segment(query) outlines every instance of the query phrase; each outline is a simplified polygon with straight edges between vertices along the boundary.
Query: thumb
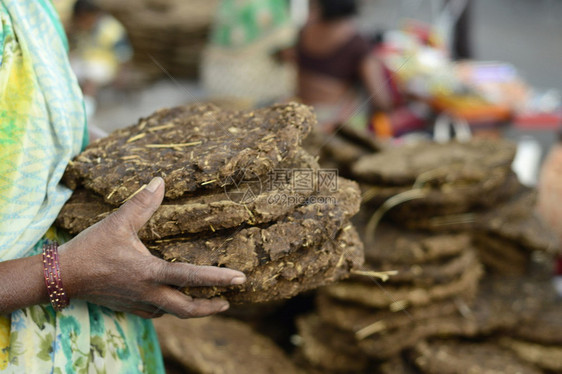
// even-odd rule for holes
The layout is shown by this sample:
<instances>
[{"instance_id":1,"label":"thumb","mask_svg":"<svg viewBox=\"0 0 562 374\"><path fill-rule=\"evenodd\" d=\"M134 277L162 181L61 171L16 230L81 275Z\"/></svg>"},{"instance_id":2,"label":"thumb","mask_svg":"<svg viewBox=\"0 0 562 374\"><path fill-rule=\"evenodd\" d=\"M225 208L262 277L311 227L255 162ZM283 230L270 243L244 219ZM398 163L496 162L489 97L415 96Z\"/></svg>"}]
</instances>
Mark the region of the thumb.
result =
<instances>
[{"instance_id":1,"label":"thumb","mask_svg":"<svg viewBox=\"0 0 562 374\"><path fill-rule=\"evenodd\" d=\"M139 190L124 204L115 212L119 221L128 223L129 225L135 233L139 231L142 226L146 223L161 204L164 196L164 182L162 178L156 177L147 185L145 185Z\"/></svg>"}]
</instances>

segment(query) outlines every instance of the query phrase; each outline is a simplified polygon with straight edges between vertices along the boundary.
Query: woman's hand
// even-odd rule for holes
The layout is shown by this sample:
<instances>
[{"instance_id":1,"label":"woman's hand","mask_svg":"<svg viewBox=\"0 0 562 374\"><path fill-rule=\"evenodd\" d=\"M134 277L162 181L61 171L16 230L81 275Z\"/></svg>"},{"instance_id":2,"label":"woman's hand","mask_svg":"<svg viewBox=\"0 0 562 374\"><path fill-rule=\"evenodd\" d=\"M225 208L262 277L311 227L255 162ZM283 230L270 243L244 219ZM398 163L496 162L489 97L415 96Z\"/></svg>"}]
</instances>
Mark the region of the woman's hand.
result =
<instances>
[{"instance_id":1,"label":"woman's hand","mask_svg":"<svg viewBox=\"0 0 562 374\"><path fill-rule=\"evenodd\" d=\"M181 318L200 317L224 311L230 306L227 301L220 299L193 299L173 287L198 286L222 286L242 284L246 279L243 273L228 269L205 266L198 266L182 263L170 263L153 256L137 237L138 230L145 224L161 203L164 195L164 184L162 178L154 178L148 186L139 192L114 213L102 221L84 231L59 249L61 271L64 287L70 298L81 299L119 311L129 312L145 318L157 317L165 313L173 314Z\"/></svg>"}]
</instances>

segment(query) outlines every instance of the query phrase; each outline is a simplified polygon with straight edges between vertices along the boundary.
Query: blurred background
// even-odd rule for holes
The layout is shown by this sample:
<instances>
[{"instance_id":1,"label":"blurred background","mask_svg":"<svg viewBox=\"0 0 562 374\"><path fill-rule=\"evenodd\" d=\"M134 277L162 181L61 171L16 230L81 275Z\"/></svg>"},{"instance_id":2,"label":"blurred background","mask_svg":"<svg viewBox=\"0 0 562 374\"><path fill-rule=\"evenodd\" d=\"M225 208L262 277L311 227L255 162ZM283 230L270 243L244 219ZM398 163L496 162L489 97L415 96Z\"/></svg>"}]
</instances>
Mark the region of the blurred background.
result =
<instances>
[{"instance_id":1,"label":"blurred background","mask_svg":"<svg viewBox=\"0 0 562 374\"><path fill-rule=\"evenodd\" d=\"M108 0L54 0L69 35L72 65L81 83L90 115L90 124L108 132L132 124L157 109L197 100L209 100L238 107L258 106L296 98L316 107L325 132L333 131L339 126L348 125L368 131L374 137L397 143L421 136L439 139L461 138L468 133L476 136L507 137L519 142L523 159L516 160L519 177L527 184L536 185L540 163L556 140L562 116L560 108L562 80L556 61L562 61L562 2L558 0L393 0L358 0L356 13L335 5L337 27L315 15L315 1L301 0L258 1L222 0L129 0L116 2ZM346 44L346 32L352 35L356 32L369 42L369 56L373 56L372 72L353 77L353 54L362 53L362 44ZM333 73L330 79L316 79L319 73ZM328 36L315 44L321 32ZM348 100L352 89L358 93Z\"/></svg>"},{"instance_id":2,"label":"blurred background","mask_svg":"<svg viewBox=\"0 0 562 374\"><path fill-rule=\"evenodd\" d=\"M363 203L355 224L373 237L376 226L367 231L383 204L413 187L361 180L351 166L377 152L383 157L397 145L428 140L444 143L478 138L495 139L480 162L502 152L504 137L518 144L512 168L522 185L510 193L509 182L518 181L509 169L512 160L480 169L471 161L467 161L479 171L470 183L481 188L471 198L494 200L487 208L466 205L466 213L441 216L429 208L413 208L394 220L397 241L370 246L374 253L395 250L400 240L415 231L408 224L422 222L423 238L432 238L440 233L438 228L469 234L487 271L473 311L465 303L465 292L472 303L476 286L453 292L451 306L434 305L428 317L399 300L383 307L332 297L332 303L319 304L314 294L263 307L232 309L229 315L244 322L245 328L217 317L180 323L164 319L156 321L165 355L182 364L168 372L185 372L195 360L184 352L210 349L213 359L203 359L204 366L218 362L219 369L200 371L225 373L215 353L238 359L243 368L249 362L280 362L280 372L292 372L288 358L263 359L255 347L273 345L257 339L254 329L272 338L281 348L314 366L325 367L337 361L346 368L367 366L363 353L349 352L350 360L340 361L343 348L353 348L358 333L368 331L376 343L370 354L385 365L401 351L435 335L472 335L500 332L543 343L551 356L530 353L523 359L553 372L561 371L560 296L553 309L540 309L532 296L546 300L551 274L559 297L562 293L562 259L559 255L562 236L562 75L559 70L562 54L562 0L76 0L54 0L69 37L71 63L84 93L91 130L104 134L131 124L161 108L204 100L229 109L248 109L294 100L313 106L319 124L303 146L312 154L320 156L321 167L338 168L339 174L361 182ZM349 341L326 328L325 320L339 306L343 322L367 316L370 324L346 325ZM466 167L452 156L461 146L451 142L449 151L432 158L431 171ZM537 335L515 332L527 320L511 314L533 308ZM492 197L483 186L495 181L490 170L505 167L508 171ZM448 314L460 314L471 330L457 333L458 319L442 330L440 324ZM466 187L463 172L443 179L443 191ZM406 258L405 268L416 278L426 260ZM486 346L469 360L476 364L484 354L495 359L502 355ZM557 237L549 238L549 231L535 214L534 203ZM529 288L533 272L546 279L537 289ZM305 320L295 317L314 310L321 314ZM453 357L432 352L421 343L427 357ZM439 269L450 263L440 258L430 267ZM368 285L377 292L384 289L377 281ZM444 342L445 349L467 342ZM405 373L390 365L384 372ZM413 236L412 248L425 241ZM464 251L473 251L472 246L460 241ZM415 180L427 178L427 170L415 176ZM463 277L471 271L467 265L459 271ZM497 372L517 372L501 365ZM398 162L415 157L406 152ZM411 335L418 323L423 333ZM471 351L461 346L459 357ZM421 282L409 285L419 291ZM449 248L457 236L442 246ZM262 359L246 358L249 352ZM434 200L436 207L448 203ZM239 349L241 340L249 349ZM388 334L387 328L401 333Z\"/></svg>"}]
</instances>

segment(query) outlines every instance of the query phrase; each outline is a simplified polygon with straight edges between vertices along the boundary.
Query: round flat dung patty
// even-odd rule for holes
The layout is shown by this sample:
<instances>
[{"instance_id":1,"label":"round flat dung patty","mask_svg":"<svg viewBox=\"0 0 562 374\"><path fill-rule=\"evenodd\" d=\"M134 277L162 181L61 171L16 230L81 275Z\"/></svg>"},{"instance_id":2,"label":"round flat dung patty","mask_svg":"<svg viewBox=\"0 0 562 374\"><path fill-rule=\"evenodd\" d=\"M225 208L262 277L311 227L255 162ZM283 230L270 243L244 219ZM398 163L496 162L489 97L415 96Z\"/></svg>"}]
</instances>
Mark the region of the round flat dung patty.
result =
<instances>
[{"instance_id":1,"label":"round flat dung patty","mask_svg":"<svg viewBox=\"0 0 562 374\"><path fill-rule=\"evenodd\" d=\"M558 373L562 372L562 346L558 345L547 345L539 344L523 340L508 338L501 338L499 342L501 346L510 350L514 353L521 359L531 364L534 364L539 367L550 373Z\"/></svg>"},{"instance_id":2,"label":"round flat dung patty","mask_svg":"<svg viewBox=\"0 0 562 374\"><path fill-rule=\"evenodd\" d=\"M397 273L391 276L387 282L392 285L411 284L422 287L429 287L433 285L448 283L459 277L474 264L478 262L477 254L473 249L467 248L461 255L429 263L397 266L393 265L365 265L366 271L380 271L385 272L392 271ZM373 281L364 278L354 277L358 280L369 281Z\"/></svg>"},{"instance_id":3,"label":"round flat dung patty","mask_svg":"<svg viewBox=\"0 0 562 374\"><path fill-rule=\"evenodd\" d=\"M186 293L194 297L207 298L218 296L226 297L231 303L259 303L290 298L302 292L317 288L337 281L347 277L353 269L358 269L363 263L363 247L356 232L352 226L348 225L338 232L334 239L328 238L322 243L313 247L304 247L276 261L267 262L259 265L246 273L247 281L243 285L230 287L205 287L184 289Z\"/></svg>"},{"instance_id":4,"label":"round flat dung patty","mask_svg":"<svg viewBox=\"0 0 562 374\"><path fill-rule=\"evenodd\" d=\"M535 367L520 360L517 356L495 344L491 343L479 343L461 342L446 340L445 341L425 342L419 343L415 348L412 354L415 364L423 373L430 374L460 374L471 373L488 374L507 373L530 374L539 374L543 372Z\"/></svg>"},{"instance_id":5,"label":"round flat dung patty","mask_svg":"<svg viewBox=\"0 0 562 374\"><path fill-rule=\"evenodd\" d=\"M488 171L499 167L509 169L515 154L515 145L509 142L500 140L486 140L482 139L463 143L452 142L447 144L425 143L409 145L388 149L383 152L362 157L352 168L353 174L360 180L368 183L399 186L412 185L422 173L437 172L436 176L445 181L449 180L451 172L457 174L457 178L468 180L480 180L487 177Z\"/></svg>"},{"instance_id":6,"label":"round flat dung patty","mask_svg":"<svg viewBox=\"0 0 562 374\"><path fill-rule=\"evenodd\" d=\"M352 335L346 334L323 322L314 314L300 316L296 321L298 333L302 340L300 347L300 351L305 359L312 365L320 369L329 370L351 372L365 372L368 363L368 359L358 348Z\"/></svg>"},{"instance_id":7,"label":"round flat dung patty","mask_svg":"<svg viewBox=\"0 0 562 374\"><path fill-rule=\"evenodd\" d=\"M534 319L524 324L519 325L512 334L518 338L533 342L547 344L558 345L562 349L562 300L551 301L547 302Z\"/></svg>"},{"instance_id":8,"label":"round flat dung patty","mask_svg":"<svg viewBox=\"0 0 562 374\"><path fill-rule=\"evenodd\" d=\"M478 179L471 179L457 178L452 173L447 172L450 182L427 183L423 185L419 191L421 197L410 200L397 205L389 211L389 215L395 222L408 224L413 221L430 219L437 216L461 214L496 206L508 199L516 193L520 185L515 174L511 170L496 169L487 171Z\"/></svg>"},{"instance_id":9,"label":"round flat dung patty","mask_svg":"<svg viewBox=\"0 0 562 374\"><path fill-rule=\"evenodd\" d=\"M415 307L393 311L389 309L370 308L355 304L339 301L320 293L316 300L319 317L324 321L343 330L349 331L355 333L367 327L372 327L373 334L382 332L411 325L433 318L455 314L458 310L457 303L466 301L460 297L456 297L440 301L437 301L425 306Z\"/></svg>"},{"instance_id":10,"label":"round flat dung patty","mask_svg":"<svg viewBox=\"0 0 562 374\"><path fill-rule=\"evenodd\" d=\"M143 185L148 183L153 177L162 176L166 183L166 197L172 199L177 198L189 192L235 184L241 175L264 175L293 153L317 121L310 107L295 103L290 103L251 111L223 110L211 104L196 104L160 110L148 117L140 120L138 124L113 132L109 136L91 144L68 165L63 181L71 188L81 185L103 196L105 201L114 205L120 204Z\"/></svg>"},{"instance_id":11,"label":"round flat dung patty","mask_svg":"<svg viewBox=\"0 0 562 374\"><path fill-rule=\"evenodd\" d=\"M289 175L294 170L314 173L319 167L315 159L301 149L295 156L280 163L277 170L279 174L287 172L283 179L277 178L275 173L255 181L240 184L235 187L203 191L199 194L171 200L166 199L138 234L141 240L149 241L187 233L194 233L232 228L245 223L255 225L274 221L289 213L315 192L317 185L311 185L306 188L295 189L294 182L295 174ZM77 234L106 217L117 208L105 202L102 197L80 187L62 208L57 219L57 224L72 234Z\"/></svg>"},{"instance_id":12,"label":"round flat dung patty","mask_svg":"<svg viewBox=\"0 0 562 374\"><path fill-rule=\"evenodd\" d=\"M402 229L395 225L384 223L377 228L375 233L368 233L362 232L363 236L370 235L374 235L373 245L365 248L366 254L367 263L378 264L407 265L420 264L458 255L471 246L470 242L471 238L468 234L441 234L427 233L420 231L414 231Z\"/></svg>"},{"instance_id":13,"label":"round flat dung patty","mask_svg":"<svg viewBox=\"0 0 562 374\"><path fill-rule=\"evenodd\" d=\"M380 308L392 307L392 305L417 306L426 305L434 301L446 299L460 294L467 293L472 294L482 274L481 264L474 263L459 277L448 283L435 285L427 287L421 287L410 285L404 285L398 286L385 284L381 287L377 287L376 283L357 282L357 281L337 283L326 287L325 292L330 296L338 300L356 303L369 307Z\"/></svg>"},{"instance_id":14,"label":"round flat dung patty","mask_svg":"<svg viewBox=\"0 0 562 374\"><path fill-rule=\"evenodd\" d=\"M481 215L478 219L477 229L518 244L527 249L555 253L559 251L559 244L556 237L543 220L542 220L534 209L536 205L536 193L529 189L521 188L520 192L509 201L488 212Z\"/></svg>"},{"instance_id":15,"label":"round flat dung patty","mask_svg":"<svg viewBox=\"0 0 562 374\"><path fill-rule=\"evenodd\" d=\"M225 374L258 373L282 374L289 373L301 373L279 347L271 340L257 333L248 325L239 321L216 316L196 319L181 320L172 316L166 316L155 320L155 326L164 357L180 364L190 373L220 373Z\"/></svg>"}]
</instances>

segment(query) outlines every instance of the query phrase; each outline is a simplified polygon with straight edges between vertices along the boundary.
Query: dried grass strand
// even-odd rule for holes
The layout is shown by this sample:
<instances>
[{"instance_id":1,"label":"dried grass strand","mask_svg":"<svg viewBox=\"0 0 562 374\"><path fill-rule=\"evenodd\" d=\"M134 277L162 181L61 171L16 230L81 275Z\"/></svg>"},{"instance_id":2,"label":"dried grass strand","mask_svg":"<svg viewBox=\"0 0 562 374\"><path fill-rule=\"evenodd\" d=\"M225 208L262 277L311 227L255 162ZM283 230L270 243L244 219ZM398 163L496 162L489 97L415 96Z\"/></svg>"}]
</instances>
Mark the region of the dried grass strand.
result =
<instances>
[{"instance_id":1,"label":"dried grass strand","mask_svg":"<svg viewBox=\"0 0 562 374\"><path fill-rule=\"evenodd\" d=\"M202 144L202 141L195 141L197 142L183 143L179 143L159 144L146 144L145 147L150 148L177 148L193 146L200 145Z\"/></svg>"},{"instance_id":2,"label":"dried grass strand","mask_svg":"<svg viewBox=\"0 0 562 374\"><path fill-rule=\"evenodd\" d=\"M365 229L367 245L372 246L374 243L375 232L378 225L380 221L387 212L394 207L406 202L413 200L425 198L429 192L421 189L413 189L398 194L388 199L377 209L368 222Z\"/></svg>"},{"instance_id":3,"label":"dried grass strand","mask_svg":"<svg viewBox=\"0 0 562 374\"><path fill-rule=\"evenodd\" d=\"M377 278L383 281L384 282L388 281L389 278L398 274L398 270L384 271L380 272L376 271L362 270L351 270L351 273L355 275L363 276L373 278Z\"/></svg>"}]
</instances>

